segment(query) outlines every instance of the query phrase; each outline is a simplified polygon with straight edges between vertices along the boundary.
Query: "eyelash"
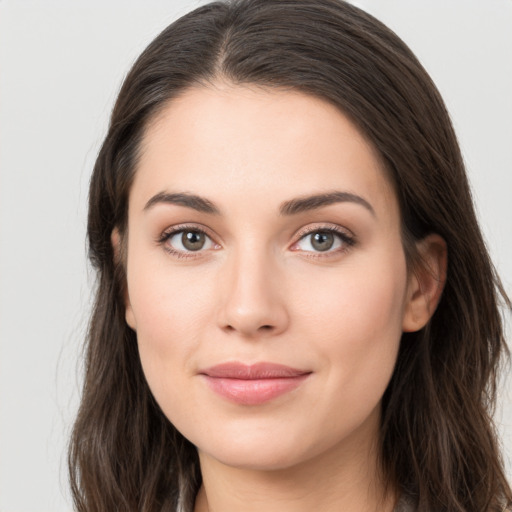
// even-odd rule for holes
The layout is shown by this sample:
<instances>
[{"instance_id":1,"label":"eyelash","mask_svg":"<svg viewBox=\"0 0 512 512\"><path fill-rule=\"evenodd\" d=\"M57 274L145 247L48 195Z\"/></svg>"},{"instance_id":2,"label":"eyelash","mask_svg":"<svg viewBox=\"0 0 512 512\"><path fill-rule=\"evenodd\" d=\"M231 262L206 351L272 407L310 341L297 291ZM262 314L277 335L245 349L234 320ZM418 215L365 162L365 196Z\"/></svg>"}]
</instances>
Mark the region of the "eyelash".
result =
<instances>
[{"instance_id":1,"label":"eyelash","mask_svg":"<svg viewBox=\"0 0 512 512\"><path fill-rule=\"evenodd\" d=\"M297 241L293 243L293 247L308 236L317 233L331 233L341 241L342 247L334 250L320 251L304 251L307 253L307 257L312 258L327 258L347 252L352 247L356 244L356 237L347 230L334 225L325 225L321 226L308 227L300 231L297 235Z\"/></svg>"},{"instance_id":2,"label":"eyelash","mask_svg":"<svg viewBox=\"0 0 512 512\"><path fill-rule=\"evenodd\" d=\"M177 225L163 232L157 241L168 253L178 258L194 258L198 255L193 251L186 252L174 249L167 243L174 235L185 232L191 232L203 234L211 240L214 244L213 239L206 230L196 225ZM204 251L198 250L197 254Z\"/></svg>"},{"instance_id":3,"label":"eyelash","mask_svg":"<svg viewBox=\"0 0 512 512\"><path fill-rule=\"evenodd\" d=\"M354 235L339 227L331 225L325 225L306 228L300 231L297 235L297 239L292 245L293 247L308 236L317 233L332 233L341 241L342 247L335 250L319 251L303 251L311 258L327 258L347 251L356 244L356 239ZM211 240L213 244L218 245L208 233L206 230L196 225L177 225L163 232L157 241L170 254L178 258L196 258L203 250L193 251L183 251L174 249L167 243L171 238L177 234L189 231L203 234Z\"/></svg>"}]
</instances>

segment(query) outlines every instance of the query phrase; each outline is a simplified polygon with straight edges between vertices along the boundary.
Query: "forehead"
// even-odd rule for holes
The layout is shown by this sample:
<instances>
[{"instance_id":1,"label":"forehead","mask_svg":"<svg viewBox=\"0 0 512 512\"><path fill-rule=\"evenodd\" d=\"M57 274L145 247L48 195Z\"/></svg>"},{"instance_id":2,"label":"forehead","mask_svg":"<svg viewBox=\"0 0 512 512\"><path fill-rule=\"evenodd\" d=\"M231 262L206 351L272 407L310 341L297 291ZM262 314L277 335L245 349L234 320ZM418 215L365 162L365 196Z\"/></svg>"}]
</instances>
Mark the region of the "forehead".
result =
<instances>
[{"instance_id":1,"label":"forehead","mask_svg":"<svg viewBox=\"0 0 512 512\"><path fill-rule=\"evenodd\" d=\"M270 207L273 200L280 201L307 194L341 189L345 192L363 194L378 208L386 209L396 201L394 192L376 151L350 120L338 109L326 101L297 91L217 84L211 87L190 88L168 103L149 124L145 132L130 201L142 202L156 193L166 190L191 192L221 201L233 202L235 198L251 194Z\"/></svg>"}]
</instances>

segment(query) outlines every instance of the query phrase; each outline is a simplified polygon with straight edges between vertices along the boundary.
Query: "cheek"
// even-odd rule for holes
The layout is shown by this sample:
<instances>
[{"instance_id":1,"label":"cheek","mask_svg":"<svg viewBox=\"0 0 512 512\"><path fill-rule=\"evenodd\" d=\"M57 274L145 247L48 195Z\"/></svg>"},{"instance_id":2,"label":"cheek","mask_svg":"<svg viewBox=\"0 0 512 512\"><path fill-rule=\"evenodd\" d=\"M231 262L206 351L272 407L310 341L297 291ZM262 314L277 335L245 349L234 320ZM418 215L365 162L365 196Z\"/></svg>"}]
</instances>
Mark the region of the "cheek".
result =
<instances>
[{"instance_id":1,"label":"cheek","mask_svg":"<svg viewBox=\"0 0 512 512\"><path fill-rule=\"evenodd\" d=\"M318 353L329 369L329 385L355 397L367 396L370 403L379 401L393 372L402 332L402 320L407 281L405 263L398 253L396 259L375 259L371 265L362 264L346 267L335 276L325 276L325 280L317 278L314 282L305 281L300 292L306 299L301 303L302 313L296 316L303 319L300 329L308 334L306 339L315 339ZM324 290L324 293L311 293L315 290Z\"/></svg>"},{"instance_id":2,"label":"cheek","mask_svg":"<svg viewBox=\"0 0 512 512\"><path fill-rule=\"evenodd\" d=\"M402 254L396 250L396 256L360 258L337 269L328 269L332 272L301 273L302 278L294 287L298 303L303 310L301 314L306 316L311 323L316 323L319 329L332 328L346 333L353 332L354 336L363 332L376 334L394 327L394 331L401 332L401 326L407 282L405 260Z\"/></svg>"},{"instance_id":3,"label":"cheek","mask_svg":"<svg viewBox=\"0 0 512 512\"><path fill-rule=\"evenodd\" d=\"M149 385L157 400L168 395L184 375L190 375L194 370L192 363L193 356L200 344L204 326L211 322L210 305L213 301L210 287L201 285L207 282L206 277L192 269L193 277L187 272L173 272L168 265L150 266L147 259L144 265L138 263L135 254L131 260L132 266L128 268L128 294L136 326L137 338L142 367Z\"/></svg>"}]
</instances>

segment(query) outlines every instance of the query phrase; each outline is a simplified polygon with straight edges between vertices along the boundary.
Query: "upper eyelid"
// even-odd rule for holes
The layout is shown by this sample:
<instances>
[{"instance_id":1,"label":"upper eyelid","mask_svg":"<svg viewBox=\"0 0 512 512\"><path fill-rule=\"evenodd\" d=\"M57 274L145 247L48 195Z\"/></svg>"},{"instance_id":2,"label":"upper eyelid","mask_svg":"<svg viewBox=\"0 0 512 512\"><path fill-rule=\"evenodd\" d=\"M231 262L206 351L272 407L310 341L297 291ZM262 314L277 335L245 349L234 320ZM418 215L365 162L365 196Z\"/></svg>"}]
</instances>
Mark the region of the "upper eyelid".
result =
<instances>
[{"instance_id":1,"label":"upper eyelid","mask_svg":"<svg viewBox=\"0 0 512 512\"><path fill-rule=\"evenodd\" d=\"M354 233L349 229L336 224L324 223L319 223L313 226L309 225L304 227L297 231L294 237L298 240L309 234L315 233L321 231L331 231L340 235L344 235L351 238L355 238Z\"/></svg>"},{"instance_id":2,"label":"upper eyelid","mask_svg":"<svg viewBox=\"0 0 512 512\"><path fill-rule=\"evenodd\" d=\"M321 231L330 231L341 236L355 240L357 238L350 229L336 224L326 223L320 223L322 222L311 225L306 225L295 232L291 245L293 245L306 236ZM196 223L183 223L171 226L165 229L158 238L159 243L168 239L177 233L184 231L196 231L204 233L207 236L216 244L223 245L217 240L221 239L206 226Z\"/></svg>"},{"instance_id":3,"label":"upper eyelid","mask_svg":"<svg viewBox=\"0 0 512 512\"><path fill-rule=\"evenodd\" d=\"M203 233L215 241L216 236L212 232L209 228L200 224L192 223L194 224L183 223L185 224L180 224L171 226L167 228L163 231L159 237L159 240L164 240L177 233L185 231L197 231Z\"/></svg>"},{"instance_id":4,"label":"upper eyelid","mask_svg":"<svg viewBox=\"0 0 512 512\"><path fill-rule=\"evenodd\" d=\"M178 258L191 259L197 258L206 251L201 249L196 251L191 251L173 248L168 242L175 236L180 233L188 231L193 232L198 232L202 233L208 237L213 245L219 245L216 241L214 237L209 234L209 229L200 225L194 224L181 224L177 225L174 225L167 228L160 234L156 241L158 245L163 247L165 251Z\"/></svg>"},{"instance_id":5,"label":"upper eyelid","mask_svg":"<svg viewBox=\"0 0 512 512\"><path fill-rule=\"evenodd\" d=\"M337 224L319 224L321 225L307 226L302 229L295 235L294 240L289 246L290 250L295 251L293 247L298 245L303 239L312 234L324 231L325 232L331 232L341 240L343 247L333 251L329 250L324 252L308 251L304 251L303 254L310 258L330 258L350 250L353 246L357 244L357 239L355 235L352 231Z\"/></svg>"}]
</instances>

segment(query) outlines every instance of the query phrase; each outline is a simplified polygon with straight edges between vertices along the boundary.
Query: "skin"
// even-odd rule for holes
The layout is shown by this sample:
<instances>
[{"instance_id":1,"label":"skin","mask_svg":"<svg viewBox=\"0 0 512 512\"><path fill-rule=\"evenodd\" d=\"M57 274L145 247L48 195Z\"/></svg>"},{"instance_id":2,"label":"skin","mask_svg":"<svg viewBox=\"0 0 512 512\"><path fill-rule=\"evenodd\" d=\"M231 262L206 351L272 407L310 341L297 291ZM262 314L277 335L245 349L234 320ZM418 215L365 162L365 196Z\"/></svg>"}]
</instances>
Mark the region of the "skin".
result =
<instances>
[{"instance_id":1,"label":"skin","mask_svg":"<svg viewBox=\"0 0 512 512\"><path fill-rule=\"evenodd\" d=\"M137 335L141 360L149 386L167 418L198 448L204 482L196 502L196 511L224 512L257 510L289 512L319 510L392 511L397 493L384 493L377 458L381 398L392 375L402 332L420 329L427 322L441 293L445 260L444 242L434 235L418 247L432 271L408 273L401 239L400 214L396 196L373 148L341 112L325 101L296 92L262 89L218 83L214 86L191 88L168 104L146 130L139 164L130 194L126 259L127 284L126 319ZM278 363L311 372L296 389L260 405L240 405L214 393L199 374L202 369L229 361ZM279 213L284 201L335 191L346 192L363 199L338 202L290 215ZM164 194L193 194L207 199L218 210L216 214L158 200ZM208 236L202 250L185 252L180 233L164 239L170 229L204 230ZM317 231L335 228L354 242L350 243L334 234L333 250L317 251L305 230ZM119 234L113 232L113 244L119 249Z\"/></svg>"}]
</instances>

